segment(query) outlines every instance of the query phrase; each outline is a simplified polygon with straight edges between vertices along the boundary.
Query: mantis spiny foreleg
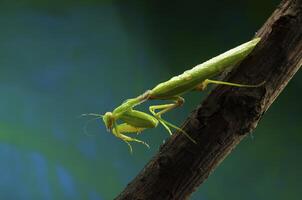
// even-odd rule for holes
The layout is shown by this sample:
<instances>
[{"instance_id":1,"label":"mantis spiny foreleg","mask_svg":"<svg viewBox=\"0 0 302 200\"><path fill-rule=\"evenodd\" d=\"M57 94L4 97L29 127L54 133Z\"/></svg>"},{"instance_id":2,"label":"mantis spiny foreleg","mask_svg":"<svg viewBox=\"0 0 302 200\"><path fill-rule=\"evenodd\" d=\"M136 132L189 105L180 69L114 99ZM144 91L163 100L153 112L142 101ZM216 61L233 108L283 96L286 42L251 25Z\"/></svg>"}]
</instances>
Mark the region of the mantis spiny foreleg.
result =
<instances>
[{"instance_id":1,"label":"mantis spiny foreleg","mask_svg":"<svg viewBox=\"0 0 302 200\"><path fill-rule=\"evenodd\" d=\"M130 143L131 142L135 142L143 144L149 148L150 148L148 144L146 142L139 140L135 138L130 137L123 134L121 133L128 133L133 132L137 133L142 131L145 128L134 127L125 123L118 125L115 123L113 130L112 128L112 133L118 138L119 138L125 142L128 146L130 150L131 154L132 152L132 147Z\"/></svg>"}]
</instances>

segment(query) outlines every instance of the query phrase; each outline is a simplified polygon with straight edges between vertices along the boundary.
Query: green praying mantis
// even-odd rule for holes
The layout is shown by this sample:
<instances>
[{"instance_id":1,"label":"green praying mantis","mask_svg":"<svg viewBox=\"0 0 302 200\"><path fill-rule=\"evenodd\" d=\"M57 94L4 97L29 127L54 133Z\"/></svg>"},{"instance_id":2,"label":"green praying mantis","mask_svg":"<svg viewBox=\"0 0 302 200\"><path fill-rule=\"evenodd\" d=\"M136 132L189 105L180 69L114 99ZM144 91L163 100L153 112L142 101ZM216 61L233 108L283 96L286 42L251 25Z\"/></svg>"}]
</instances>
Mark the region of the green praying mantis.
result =
<instances>
[{"instance_id":1,"label":"green praying mantis","mask_svg":"<svg viewBox=\"0 0 302 200\"><path fill-rule=\"evenodd\" d=\"M128 144L131 153L132 151L131 141L143 144L149 147L149 145L143 141L126 135L130 133L141 133L143 130L157 127L160 122L170 135L172 135L171 127L185 134L192 142L196 143L187 133L180 128L162 118L163 114L184 104L184 99L180 96L193 90L202 91L206 88L208 84L221 84L238 87L258 87L264 83L256 85L248 85L212 80L210 78L217 76L227 69L236 65L246 57L254 48L260 40L260 38L255 38L250 41L240 45L203 63L196 66L191 69L184 72L183 73L157 85L153 88L134 98L128 99L125 101L111 112L107 112L103 115L93 113L83 114L85 116L95 116L102 119L108 131L109 131L115 136ZM153 105L148 108L151 114L133 109L147 100L170 100L171 103L159 105ZM118 121L122 121L124 123L118 123Z\"/></svg>"}]
</instances>

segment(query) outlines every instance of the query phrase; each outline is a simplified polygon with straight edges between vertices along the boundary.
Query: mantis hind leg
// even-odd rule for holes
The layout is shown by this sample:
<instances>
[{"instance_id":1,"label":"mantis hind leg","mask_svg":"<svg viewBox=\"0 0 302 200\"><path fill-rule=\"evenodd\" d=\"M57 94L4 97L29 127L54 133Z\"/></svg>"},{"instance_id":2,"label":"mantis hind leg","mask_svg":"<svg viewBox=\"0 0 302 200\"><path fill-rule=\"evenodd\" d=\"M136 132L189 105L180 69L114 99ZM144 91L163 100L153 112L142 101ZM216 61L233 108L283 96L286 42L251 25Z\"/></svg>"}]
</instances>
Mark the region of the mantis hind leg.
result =
<instances>
[{"instance_id":1,"label":"mantis hind leg","mask_svg":"<svg viewBox=\"0 0 302 200\"><path fill-rule=\"evenodd\" d=\"M154 105L149 107L149 110L155 117L164 127L169 133L171 135L172 135L172 131L171 131L170 127L175 129L185 134L192 142L196 143L185 131L175 125L171 123L166 121L167 120L162 119L161 115L171 110L181 106L183 105L185 101L182 97L178 96L175 97L169 98L175 102L168 104L158 105ZM158 112L156 112L156 110L161 110Z\"/></svg>"},{"instance_id":2,"label":"mantis hind leg","mask_svg":"<svg viewBox=\"0 0 302 200\"><path fill-rule=\"evenodd\" d=\"M143 144L149 148L150 148L148 144L146 142L139 140L135 138L130 137L123 134L121 133L140 133L145 128L135 127L125 123L119 125L115 124L114 129L113 127L112 132L114 135L122 140L128 145L131 154L133 151L132 147L130 143L131 142L135 142Z\"/></svg>"},{"instance_id":3,"label":"mantis hind leg","mask_svg":"<svg viewBox=\"0 0 302 200\"><path fill-rule=\"evenodd\" d=\"M211 83L211 84L215 84L226 85L237 87L250 87L248 88L258 87L264 84L266 82L259 83L261 84L253 85L241 84L228 82L212 80L208 79L207 79L202 82L203 83L198 84L195 88L195 90L202 91L207 87L207 85Z\"/></svg>"}]
</instances>

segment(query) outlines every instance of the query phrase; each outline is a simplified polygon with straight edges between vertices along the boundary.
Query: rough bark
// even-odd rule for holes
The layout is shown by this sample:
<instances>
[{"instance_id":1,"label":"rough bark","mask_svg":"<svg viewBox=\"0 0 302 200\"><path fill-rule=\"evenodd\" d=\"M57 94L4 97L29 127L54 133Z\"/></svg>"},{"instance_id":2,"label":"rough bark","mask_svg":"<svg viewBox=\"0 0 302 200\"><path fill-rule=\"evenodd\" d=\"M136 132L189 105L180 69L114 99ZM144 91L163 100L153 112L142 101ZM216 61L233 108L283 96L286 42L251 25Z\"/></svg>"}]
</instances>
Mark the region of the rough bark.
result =
<instances>
[{"instance_id":1,"label":"rough bark","mask_svg":"<svg viewBox=\"0 0 302 200\"><path fill-rule=\"evenodd\" d=\"M190 195L200 184L206 180L209 175L219 164L244 137L256 128L259 121L265 112L284 88L302 64L302 0L283 0L278 7L256 35L262 38L261 42L257 46L251 54L234 70L227 76L225 80L232 82L256 84L266 80L264 85L258 88L237 88L226 86L219 86L215 88L203 103L194 110L183 125L183 129L191 135L197 141L197 145L193 143L182 134L174 134L165 144L161 146L160 150L137 176L116 199L138 200L187 199Z\"/></svg>"}]
</instances>

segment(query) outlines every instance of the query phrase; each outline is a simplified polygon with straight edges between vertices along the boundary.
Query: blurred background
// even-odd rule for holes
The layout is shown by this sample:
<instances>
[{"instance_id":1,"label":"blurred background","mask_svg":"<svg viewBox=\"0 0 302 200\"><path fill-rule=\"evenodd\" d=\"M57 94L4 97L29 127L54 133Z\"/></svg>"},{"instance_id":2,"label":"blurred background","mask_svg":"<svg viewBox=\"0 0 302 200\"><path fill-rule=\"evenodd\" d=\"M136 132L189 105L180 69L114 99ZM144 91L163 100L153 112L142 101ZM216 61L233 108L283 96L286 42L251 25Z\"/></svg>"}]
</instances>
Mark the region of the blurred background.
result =
<instances>
[{"instance_id":1,"label":"blurred background","mask_svg":"<svg viewBox=\"0 0 302 200\"><path fill-rule=\"evenodd\" d=\"M237 1L111 1L81 0L75 1L1 0L0 5L0 87L1 91L0 108L0 199L13 200L53 199L92 200L110 200L118 195L143 167L169 135L162 127L154 130L147 130L139 138L149 143L152 149L148 149L141 145L133 144L134 154L130 154L127 145L108 133L100 121L87 122L90 118L78 117L83 113L102 113L112 110L124 100L137 95L161 82L214 56L251 39L279 3L279 0L267 1L259 0ZM198 200L244 199L249 200L286 199L297 200L301 198L302 178L302 129L301 125L302 101L302 73L298 72L261 121L258 128L251 136L246 138L193 195L191 199ZM193 93L185 96L186 102L185 106L166 115L167 119L179 125L190 112L207 94ZM145 110L147 106L140 106L140 110Z\"/></svg>"}]
</instances>

